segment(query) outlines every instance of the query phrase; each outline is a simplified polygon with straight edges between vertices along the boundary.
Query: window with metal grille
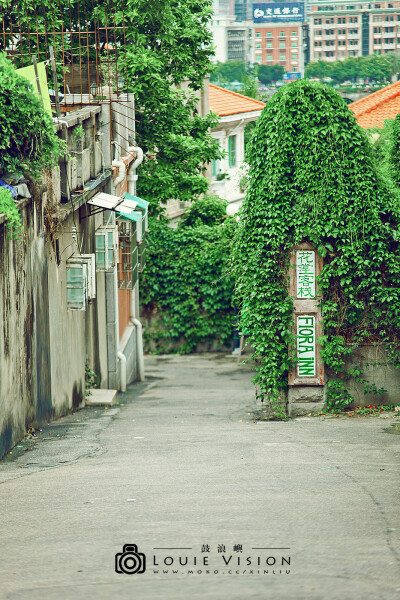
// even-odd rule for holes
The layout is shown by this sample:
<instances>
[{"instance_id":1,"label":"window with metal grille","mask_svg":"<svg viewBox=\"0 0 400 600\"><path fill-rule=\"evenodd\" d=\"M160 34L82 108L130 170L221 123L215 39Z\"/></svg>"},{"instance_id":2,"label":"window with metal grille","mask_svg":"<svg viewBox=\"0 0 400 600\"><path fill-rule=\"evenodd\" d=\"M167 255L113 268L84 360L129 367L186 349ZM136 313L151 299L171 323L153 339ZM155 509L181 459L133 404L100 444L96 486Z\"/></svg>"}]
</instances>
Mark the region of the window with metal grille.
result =
<instances>
[{"instance_id":1,"label":"window with metal grille","mask_svg":"<svg viewBox=\"0 0 400 600\"><path fill-rule=\"evenodd\" d=\"M137 225L135 221L120 220L118 224L119 234L119 251L118 274L118 283L119 289L132 290L137 281L138 277L138 256L137 233Z\"/></svg>"}]
</instances>

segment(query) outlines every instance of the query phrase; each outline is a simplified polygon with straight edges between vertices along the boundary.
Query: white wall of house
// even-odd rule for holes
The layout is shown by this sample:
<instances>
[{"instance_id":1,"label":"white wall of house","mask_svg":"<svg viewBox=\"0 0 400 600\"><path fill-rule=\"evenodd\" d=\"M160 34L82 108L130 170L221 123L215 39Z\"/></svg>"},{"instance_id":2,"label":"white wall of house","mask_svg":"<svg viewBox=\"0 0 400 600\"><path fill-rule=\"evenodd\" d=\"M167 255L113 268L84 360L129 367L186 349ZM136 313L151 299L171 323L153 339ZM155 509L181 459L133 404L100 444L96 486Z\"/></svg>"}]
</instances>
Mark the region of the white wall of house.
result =
<instances>
[{"instance_id":1,"label":"white wall of house","mask_svg":"<svg viewBox=\"0 0 400 600\"><path fill-rule=\"evenodd\" d=\"M240 183L244 175L245 164L244 161L244 133L245 127L249 122L257 120L261 113L261 110L222 117L221 118L217 128L212 131L212 136L219 141L220 146L224 153L224 158L213 162L210 171L210 193L215 194L231 203L240 203L244 200L245 193Z\"/></svg>"}]
</instances>

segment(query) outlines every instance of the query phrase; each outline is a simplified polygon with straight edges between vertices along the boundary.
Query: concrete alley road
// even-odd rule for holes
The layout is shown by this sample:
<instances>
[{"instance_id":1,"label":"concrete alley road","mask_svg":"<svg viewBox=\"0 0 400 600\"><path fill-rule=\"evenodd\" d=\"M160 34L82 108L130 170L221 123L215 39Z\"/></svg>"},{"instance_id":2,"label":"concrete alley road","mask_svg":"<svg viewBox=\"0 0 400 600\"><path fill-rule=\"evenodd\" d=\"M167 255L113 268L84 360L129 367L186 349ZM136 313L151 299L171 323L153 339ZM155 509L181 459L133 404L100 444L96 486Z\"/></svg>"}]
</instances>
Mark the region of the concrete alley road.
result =
<instances>
[{"instance_id":1,"label":"concrete alley road","mask_svg":"<svg viewBox=\"0 0 400 600\"><path fill-rule=\"evenodd\" d=\"M89 407L45 426L35 441L25 441L0 463L0 598L10 600L107 600L111 599L170 600L264 600L371 600L400 598L400 558L399 473L400 437L393 426L400 418L306 418L283 422L254 422L251 413L256 409L250 369L225 356L213 355L146 357L146 383L133 386L120 399L121 406L105 409ZM146 571L130 575L115 572L115 558L126 544L137 545L138 556L118 556L118 568Z\"/></svg>"}]
</instances>

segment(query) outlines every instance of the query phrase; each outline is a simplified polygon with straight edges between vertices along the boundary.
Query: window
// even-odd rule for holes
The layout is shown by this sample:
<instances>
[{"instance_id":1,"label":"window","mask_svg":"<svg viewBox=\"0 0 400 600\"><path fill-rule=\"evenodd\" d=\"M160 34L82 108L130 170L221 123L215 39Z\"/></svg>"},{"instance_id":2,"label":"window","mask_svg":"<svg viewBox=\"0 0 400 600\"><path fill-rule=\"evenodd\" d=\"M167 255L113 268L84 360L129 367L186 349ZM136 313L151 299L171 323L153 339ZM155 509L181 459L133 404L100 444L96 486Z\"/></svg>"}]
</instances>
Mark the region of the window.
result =
<instances>
[{"instance_id":1,"label":"window","mask_svg":"<svg viewBox=\"0 0 400 600\"><path fill-rule=\"evenodd\" d=\"M293 36L291 37L297 37L297 32L296 31L292 31L291 35Z\"/></svg>"},{"instance_id":2,"label":"window","mask_svg":"<svg viewBox=\"0 0 400 600\"><path fill-rule=\"evenodd\" d=\"M314 24L316 25L320 25L322 24L322 20L321 18L319 19L314 19Z\"/></svg>"},{"instance_id":3,"label":"window","mask_svg":"<svg viewBox=\"0 0 400 600\"><path fill-rule=\"evenodd\" d=\"M236 166L236 135L234 135L228 137L228 151L229 167L231 168Z\"/></svg>"},{"instance_id":4,"label":"window","mask_svg":"<svg viewBox=\"0 0 400 600\"><path fill-rule=\"evenodd\" d=\"M272 33L271 32L267 32L267 37L272 37Z\"/></svg>"},{"instance_id":5,"label":"window","mask_svg":"<svg viewBox=\"0 0 400 600\"><path fill-rule=\"evenodd\" d=\"M256 38L260 38L261 37L261 33L260 32L256 32L255 36Z\"/></svg>"},{"instance_id":6,"label":"window","mask_svg":"<svg viewBox=\"0 0 400 600\"><path fill-rule=\"evenodd\" d=\"M382 39L377 39L375 40L374 41L375 46L377 43L378 45L382 44Z\"/></svg>"},{"instance_id":7,"label":"window","mask_svg":"<svg viewBox=\"0 0 400 600\"><path fill-rule=\"evenodd\" d=\"M284 37L285 36L285 32L284 31L280 31L280 37Z\"/></svg>"},{"instance_id":8,"label":"window","mask_svg":"<svg viewBox=\"0 0 400 600\"><path fill-rule=\"evenodd\" d=\"M393 21L394 21L394 16L392 15L388 15L390 16L386 16L385 19L386 22Z\"/></svg>"},{"instance_id":9,"label":"window","mask_svg":"<svg viewBox=\"0 0 400 600\"><path fill-rule=\"evenodd\" d=\"M269 54L267 56L267 61L272 61L272 56L273 55Z\"/></svg>"},{"instance_id":10,"label":"window","mask_svg":"<svg viewBox=\"0 0 400 600\"><path fill-rule=\"evenodd\" d=\"M133 221L121 220L118 223L119 239L119 251L118 274L118 285L119 289L131 290L136 283L138 278L139 260L138 234L142 235L138 230L139 221ZM144 248L143 240L140 241L143 248Z\"/></svg>"},{"instance_id":11,"label":"window","mask_svg":"<svg viewBox=\"0 0 400 600\"><path fill-rule=\"evenodd\" d=\"M296 55L298 54L292 54L292 61L297 61L298 56Z\"/></svg>"},{"instance_id":12,"label":"window","mask_svg":"<svg viewBox=\"0 0 400 600\"><path fill-rule=\"evenodd\" d=\"M283 61L285 61L286 57L285 58L285 54L281 54L280 56L280 60Z\"/></svg>"},{"instance_id":13,"label":"window","mask_svg":"<svg viewBox=\"0 0 400 600\"><path fill-rule=\"evenodd\" d=\"M282 41L280 43L280 48L285 48L285 43L286 42Z\"/></svg>"},{"instance_id":14,"label":"window","mask_svg":"<svg viewBox=\"0 0 400 600\"><path fill-rule=\"evenodd\" d=\"M215 177L221 172L221 163L220 159L214 159L212 165L212 176ZM216 140L218 141L218 145L220 146L220 140Z\"/></svg>"},{"instance_id":15,"label":"window","mask_svg":"<svg viewBox=\"0 0 400 600\"><path fill-rule=\"evenodd\" d=\"M95 237L96 271L106 271L114 267L117 259L118 239L118 231L116 225L110 226L101 226L95 231Z\"/></svg>"},{"instance_id":16,"label":"window","mask_svg":"<svg viewBox=\"0 0 400 600\"><path fill-rule=\"evenodd\" d=\"M271 49L272 47L272 42L267 42L267 48Z\"/></svg>"},{"instance_id":17,"label":"window","mask_svg":"<svg viewBox=\"0 0 400 600\"><path fill-rule=\"evenodd\" d=\"M297 42L296 41L292 41L292 48L296 48L297 46Z\"/></svg>"},{"instance_id":18,"label":"window","mask_svg":"<svg viewBox=\"0 0 400 600\"><path fill-rule=\"evenodd\" d=\"M257 49L261 49L261 43L256 43L256 47Z\"/></svg>"},{"instance_id":19,"label":"window","mask_svg":"<svg viewBox=\"0 0 400 600\"><path fill-rule=\"evenodd\" d=\"M261 55L258 55L254 58L256 58L256 62L259 63L261 63Z\"/></svg>"},{"instance_id":20,"label":"window","mask_svg":"<svg viewBox=\"0 0 400 600\"><path fill-rule=\"evenodd\" d=\"M86 310L87 301L95 297L96 293L95 264L95 254L88 254L78 255L72 255L67 261L66 268L66 285L67 307L72 310Z\"/></svg>"}]
</instances>

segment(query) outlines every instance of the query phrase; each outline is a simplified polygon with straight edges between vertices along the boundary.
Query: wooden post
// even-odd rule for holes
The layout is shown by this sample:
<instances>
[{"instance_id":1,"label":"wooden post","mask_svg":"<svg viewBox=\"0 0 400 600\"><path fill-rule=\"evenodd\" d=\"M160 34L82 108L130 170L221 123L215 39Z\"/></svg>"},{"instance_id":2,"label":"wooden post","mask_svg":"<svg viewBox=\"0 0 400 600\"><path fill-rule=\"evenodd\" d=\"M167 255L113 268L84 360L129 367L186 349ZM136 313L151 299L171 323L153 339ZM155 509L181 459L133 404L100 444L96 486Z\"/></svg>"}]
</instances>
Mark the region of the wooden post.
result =
<instances>
[{"instance_id":1,"label":"wooden post","mask_svg":"<svg viewBox=\"0 0 400 600\"><path fill-rule=\"evenodd\" d=\"M49 50L51 63L52 66L53 78L55 97L55 101L56 107L57 117L61 117L61 112L59 96L57 79L56 66L53 48L52 46L49 46Z\"/></svg>"},{"instance_id":2,"label":"wooden post","mask_svg":"<svg viewBox=\"0 0 400 600\"><path fill-rule=\"evenodd\" d=\"M289 293L294 303L294 328L293 332L297 337L297 347L295 352L298 364L289 372L288 382L290 386L324 386L324 366L320 356L320 348L316 340L322 333L322 316L318 304L321 298L316 280L316 278L321 272L323 265L323 259L317 253L315 248L305 241L292 249L290 260L290 284Z\"/></svg>"}]
</instances>

